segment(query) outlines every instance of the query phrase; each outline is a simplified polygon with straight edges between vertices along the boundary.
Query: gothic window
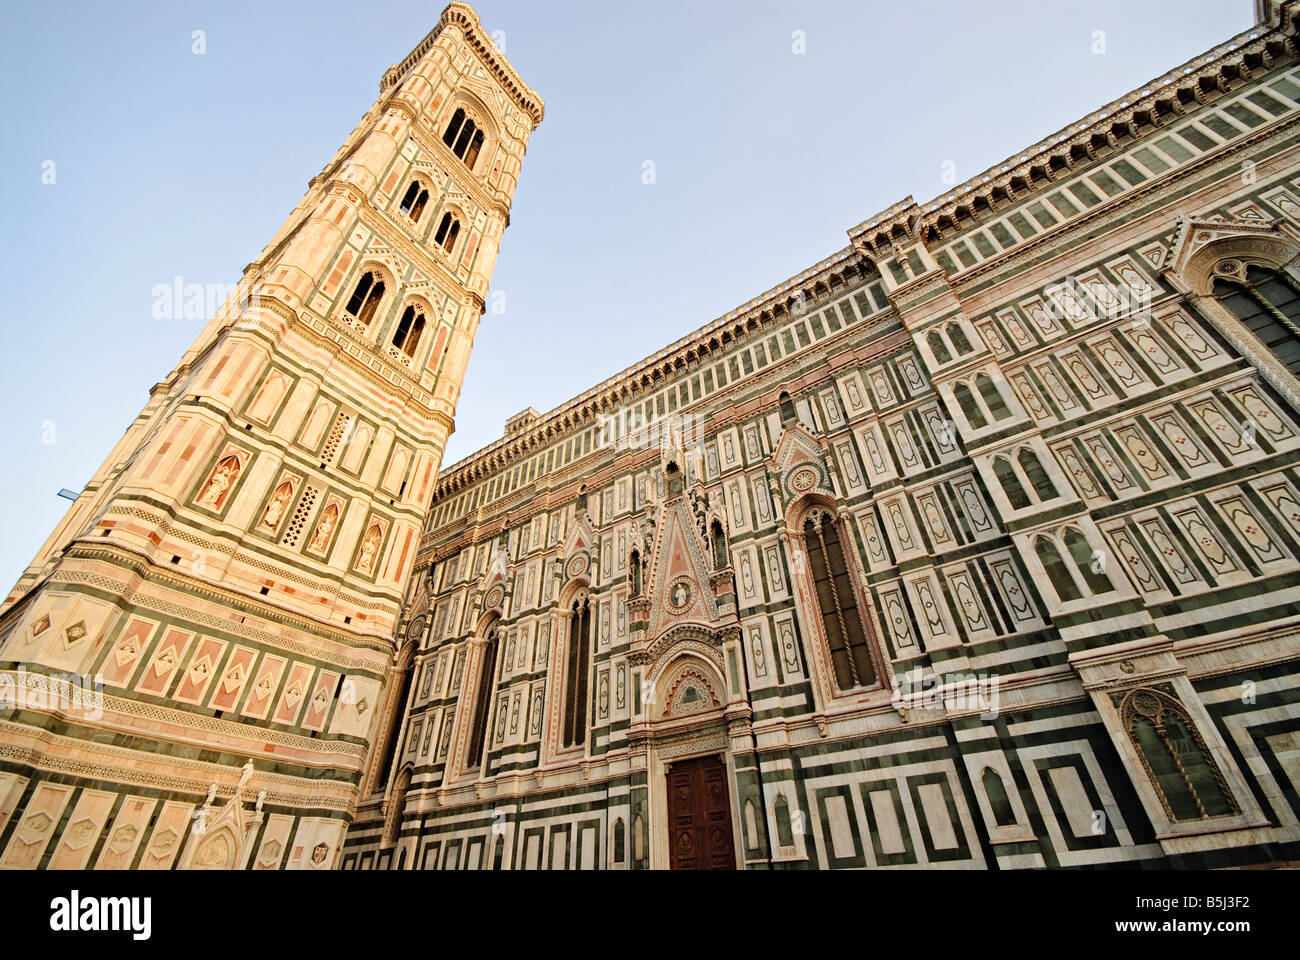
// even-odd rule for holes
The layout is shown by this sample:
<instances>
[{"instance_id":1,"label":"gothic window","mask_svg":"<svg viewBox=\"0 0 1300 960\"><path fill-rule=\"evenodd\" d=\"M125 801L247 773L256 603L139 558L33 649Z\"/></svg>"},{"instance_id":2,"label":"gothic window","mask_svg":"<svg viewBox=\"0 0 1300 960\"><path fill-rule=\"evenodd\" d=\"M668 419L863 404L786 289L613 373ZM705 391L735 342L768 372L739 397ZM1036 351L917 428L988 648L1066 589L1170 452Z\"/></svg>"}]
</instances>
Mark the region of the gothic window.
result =
<instances>
[{"instance_id":1,"label":"gothic window","mask_svg":"<svg viewBox=\"0 0 1300 960\"><path fill-rule=\"evenodd\" d=\"M993 381L990 377L984 374L976 376L976 386L995 421L1005 419L1011 416L1011 412Z\"/></svg>"},{"instance_id":2,"label":"gothic window","mask_svg":"<svg viewBox=\"0 0 1300 960\"><path fill-rule=\"evenodd\" d=\"M626 852L625 848L626 844L624 822L621 818L617 818L614 826L613 849L613 859L615 863L620 863L624 862Z\"/></svg>"},{"instance_id":3,"label":"gothic window","mask_svg":"<svg viewBox=\"0 0 1300 960\"><path fill-rule=\"evenodd\" d=\"M1016 822L1016 818L1002 778L999 773L990 767L985 767L981 777L982 784L997 826L1002 827L1013 826Z\"/></svg>"},{"instance_id":4,"label":"gothic window","mask_svg":"<svg viewBox=\"0 0 1300 960\"><path fill-rule=\"evenodd\" d=\"M842 549L836 522L829 512L816 511L804 522L803 539L814 587L814 600L826 635L838 689L845 690L875 683L875 673L854 588Z\"/></svg>"},{"instance_id":5,"label":"gothic window","mask_svg":"<svg viewBox=\"0 0 1300 960\"><path fill-rule=\"evenodd\" d=\"M1055 544L1049 537L1039 535L1034 541L1034 550L1048 577L1051 584L1061 601L1066 602L1082 599L1083 596L1063 560Z\"/></svg>"},{"instance_id":6,"label":"gothic window","mask_svg":"<svg viewBox=\"0 0 1300 960\"><path fill-rule=\"evenodd\" d=\"M377 273L367 272L360 279L347 305L347 312L357 319L362 326L368 326L373 318L384 293L384 283Z\"/></svg>"},{"instance_id":7,"label":"gothic window","mask_svg":"<svg viewBox=\"0 0 1300 960\"><path fill-rule=\"evenodd\" d=\"M796 420L797 416L794 403L790 396L787 392L781 392L779 399L780 416L783 424L787 424Z\"/></svg>"},{"instance_id":8,"label":"gothic window","mask_svg":"<svg viewBox=\"0 0 1300 960\"><path fill-rule=\"evenodd\" d=\"M956 323L952 323L946 328L946 332L954 347L959 355L963 355L973 352L973 348L963 329Z\"/></svg>"},{"instance_id":9,"label":"gothic window","mask_svg":"<svg viewBox=\"0 0 1300 960\"><path fill-rule=\"evenodd\" d=\"M407 306L403 313L393 338L393 346L401 350L408 357L413 357L417 348L425 326L425 319L423 313L418 313L413 306Z\"/></svg>"},{"instance_id":10,"label":"gothic window","mask_svg":"<svg viewBox=\"0 0 1300 960\"><path fill-rule=\"evenodd\" d=\"M412 221L418 222L424 208L429 198L428 190L418 181L413 181L408 188L400 205L401 212L409 215Z\"/></svg>"},{"instance_id":11,"label":"gothic window","mask_svg":"<svg viewBox=\"0 0 1300 960\"><path fill-rule=\"evenodd\" d=\"M783 847L789 847L794 846L793 832L788 803L783 795L779 795L774 803L774 818L776 823L778 844Z\"/></svg>"},{"instance_id":12,"label":"gothic window","mask_svg":"<svg viewBox=\"0 0 1300 960\"><path fill-rule=\"evenodd\" d=\"M711 526L711 540L713 551L715 568L720 570L728 566L729 562L727 539L720 522L715 519Z\"/></svg>"},{"instance_id":13,"label":"gothic window","mask_svg":"<svg viewBox=\"0 0 1300 960\"><path fill-rule=\"evenodd\" d=\"M1041 501L1051 500L1057 496L1057 491L1034 451L1026 447L1019 451L1017 459L1034 489L1037 498Z\"/></svg>"},{"instance_id":14,"label":"gothic window","mask_svg":"<svg viewBox=\"0 0 1300 960\"><path fill-rule=\"evenodd\" d=\"M937 330L932 330L927 336L927 341L933 354L939 363L946 363L952 360L952 356L941 336Z\"/></svg>"},{"instance_id":15,"label":"gothic window","mask_svg":"<svg viewBox=\"0 0 1300 960\"><path fill-rule=\"evenodd\" d=\"M397 684L397 693L393 706L382 752L382 759L377 776L374 782L377 788L382 790L389 778L394 760L414 674L413 663L415 648L414 643L409 643L403 650L398 661L397 670L399 677Z\"/></svg>"},{"instance_id":16,"label":"gothic window","mask_svg":"<svg viewBox=\"0 0 1300 960\"><path fill-rule=\"evenodd\" d=\"M467 167L472 170L483 145L484 139L483 131L477 127L475 121L467 116L464 108L458 108L454 113L443 138L445 144L460 158L465 162Z\"/></svg>"},{"instance_id":17,"label":"gothic window","mask_svg":"<svg viewBox=\"0 0 1300 960\"><path fill-rule=\"evenodd\" d=\"M987 426L988 422L967 385L963 383L957 383L953 388L954 395L963 414L973 428L982 428Z\"/></svg>"},{"instance_id":18,"label":"gothic window","mask_svg":"<svg viewBox=\"0 0 1300 960\"><path fill-rule=\"evenodd\" d=\"M1112 591L1113 587L1108 577L1100 570L1095 568L1098 562L1093 550L1082 533L1073 528L1067 528L1063 539L1072 559L1091 594L1099 594Z\"/></svg>"},{"instance_id":19,"label":"gothic window","mask_svg":"<svg viewBox=\"0 0 1300 960\"><path fill-rule=\"evenodd\" d=\"M498 836L494 845L493 863L492 870L498 870L502 869L504 856L504 837Z\"/></svg>"},{"instance_id":20,"label":"gothic window","mask_svg":"<svg viewBox=\"0 0 1300 960\"><path fill-rule=\"evenodd\" d=\"M443 217L435 233L434 242L442 247L446 252L451 253L455 246L456 239L460 230L459 220L453 217L448 211Z\"/></svg>"},{"instance_id":21,"label":"gothic window","mask_svg":"<svg viewBox=\"0 0 1300 960\"><path fill-rule=\"evenodd\" d=\"M567 747L584 744L587 724L587 700L591 603L585 593L573 602L569 620L569 635L563 737L563 746Z\"/></svg>"},{"instance_id":22,"label":"gothic window","mask_svg":"<svg viewBox=\"0 0 1300 960\"><path fill-rule=\"evenodd\" d=\"M1187 821L1234 814L1240 811L1229 793L1218 769L1186 710L1175 699L1155 690L1141 689L1129 694L1123 702L1121 716L1125 731L1136 749L1170 819L1174 821Z\"/></svg>"},{"instance_id":23,"label":"gothic window","mask_svg":"<svg viewBox=\"0 0 1300 960\"><path fill-rule=\"evenodd\" d=\"M1002 457L996 457L993 462L994 472L1004 492L1014 509L1022 509L1030 506L1032 502L1014 469L1009 461Z\"/></svg>"},{"instance_id":24,"label":"gothic window","mask_svg":"<svg viewBox=\"0 0 1300 960\"><path fill-rule=\"evenodd\" d=\"M471 734L466 762L466 767L474 767L479 765L483 757L488 718L491 706L499 638L494 625L488 632L487 645L484 651L476 694Z\"/></svg>"},{"instance_id":25,"label":"gothic window","mask_svg":"<svg viewBox=\"0 0 1300 960\"><path fill-rule=\"evenodd\" d=\"M1239 261L1224 261L1215 272L1232 275L1217 277L1213 286L1213 295L1272 351L1284 365L1294 373L1300 374L1300 295L1296 282L1288 274L1253 265L1242 267Z\"/></svg>"}]
</instances>

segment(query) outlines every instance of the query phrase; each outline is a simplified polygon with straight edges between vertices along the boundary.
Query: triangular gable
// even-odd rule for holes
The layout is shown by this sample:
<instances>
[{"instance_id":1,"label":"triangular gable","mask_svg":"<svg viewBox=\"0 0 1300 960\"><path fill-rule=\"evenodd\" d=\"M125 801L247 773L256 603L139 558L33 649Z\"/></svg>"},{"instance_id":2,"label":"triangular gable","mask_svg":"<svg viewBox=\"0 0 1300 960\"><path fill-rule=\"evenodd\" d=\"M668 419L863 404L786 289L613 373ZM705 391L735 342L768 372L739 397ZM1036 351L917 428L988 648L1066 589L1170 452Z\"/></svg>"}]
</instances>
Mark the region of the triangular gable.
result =
<instances>
[{"instance_id":1,"label":"triangular gable","mask_svg":"<svg viewBox=\"0 0 1300 960\"><path fill-rule=\"evenodd\" d=\"M710 571L694 521L684 497L677 497L661 506L656 525L656 538L650 582L653 586L650 612L649 637L656 637L671 626L685 622L709 624L717 620L718 612L709 577Z\"/></svg>"},{"instance_id":2,"label":"triangular gable","mask_svg":"<svg viewBox=\"0 0 1300 960\"><path fill-rule=\"evenodd\" d=\"M795 423L785 428L775 449L768 459L769 470L774 476L778 477L788 505L803 494L813 493L834 496L821 443L801 424Z\"/></svg>"}]
</instances>

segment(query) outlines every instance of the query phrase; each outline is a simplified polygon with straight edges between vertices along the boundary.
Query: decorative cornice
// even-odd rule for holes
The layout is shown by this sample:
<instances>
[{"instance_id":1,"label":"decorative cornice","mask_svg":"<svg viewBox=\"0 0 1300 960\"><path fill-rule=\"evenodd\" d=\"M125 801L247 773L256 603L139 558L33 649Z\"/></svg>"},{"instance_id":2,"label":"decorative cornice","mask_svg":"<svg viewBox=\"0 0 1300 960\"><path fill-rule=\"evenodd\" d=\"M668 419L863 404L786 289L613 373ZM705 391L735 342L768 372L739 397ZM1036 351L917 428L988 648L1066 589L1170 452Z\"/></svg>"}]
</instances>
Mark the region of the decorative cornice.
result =
<instances>
[{"instance_id":1,"label":"decorative cornice","mask_svg":"<svg viewBox=\"0 0 1300 960\"><path fill-rule=\"evenodd\" d=\"M466 3L454 0L443 11L438 23L412 51L399 64L395 64L386 71L380 81L381 92L396 86L430 49L445 28L453 24L460 28L469 44L486 67L510 95L515 104L532 118L534 128L543 121L545 104L542 98L524 82L502 53L497 49L485 32L475 11Z\"/></svg>"},{"instance_id":2,"label":"decorative cornice","mask_svg":"<svg viewBox=\"0 0 1300 960\"><path fill-rule=\"evenodd\" d=\"M892 241L919 239L932 242L954 236L1014 202L1052 188L1059 177L1111 154L1121 142L1131 141L1182 116L1188 105L1201 105L1217 99L1249 81L1257 71L1271 72L1278 61L1295 58L1298 4L1289 0L1274 7L1275 21L1257 25L1108 104L1080 122L1065 127L926 204L916 205L910 197L847 231L854 241L882 248Z\"/></svg>"},{"instance_id":3,"label":"decorative cornice","mask_svg":"<svg viewBox=\"0 0 1300 960\"><path fill-rule=\"evenodd\" d=\"M443 470L435 498L481 478L523 454L539 448L577 428L591 425L599 413L633 400L699 363L729 349L732 344L796 314L795 304L818 300L847 285L851 273L856 286L875 278L876 273L850 245L634 365L610 377L566 403L538 417L534 423L516 435L504 437Z\"/></svg>"}]
</instances>

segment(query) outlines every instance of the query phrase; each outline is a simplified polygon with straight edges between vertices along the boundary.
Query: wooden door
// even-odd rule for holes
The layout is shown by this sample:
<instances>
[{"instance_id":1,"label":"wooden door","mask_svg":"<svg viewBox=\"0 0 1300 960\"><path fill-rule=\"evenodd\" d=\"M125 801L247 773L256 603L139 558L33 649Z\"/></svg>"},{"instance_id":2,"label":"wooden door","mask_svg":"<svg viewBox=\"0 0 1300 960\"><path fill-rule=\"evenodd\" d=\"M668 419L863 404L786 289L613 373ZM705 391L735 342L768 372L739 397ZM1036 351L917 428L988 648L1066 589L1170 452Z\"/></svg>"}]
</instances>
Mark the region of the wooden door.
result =
<instances>
[{"instance_id":1,"label":"wooden door","mask_svg":"<svg viewBox=\"0 0 1300 960\"><path fill-rule=\"evenodd\" d=\"M734 849L726 767L720 756L715 755L671 763L668 770L667 781L670 863L671 869L694 870L723 870L735 868Z\"/></svg>"}]
</instances>

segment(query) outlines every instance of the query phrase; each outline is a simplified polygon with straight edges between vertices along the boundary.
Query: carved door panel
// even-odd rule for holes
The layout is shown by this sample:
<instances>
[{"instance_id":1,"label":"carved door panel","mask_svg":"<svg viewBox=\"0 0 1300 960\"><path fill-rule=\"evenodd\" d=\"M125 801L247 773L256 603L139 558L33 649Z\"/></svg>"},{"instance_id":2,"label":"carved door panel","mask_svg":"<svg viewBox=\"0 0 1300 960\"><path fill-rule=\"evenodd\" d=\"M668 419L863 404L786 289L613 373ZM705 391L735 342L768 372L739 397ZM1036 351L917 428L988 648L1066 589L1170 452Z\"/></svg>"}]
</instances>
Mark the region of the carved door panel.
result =
<instances>
[{"instance_id":1,"label":"carved door panel","mask_svg":"<svg viewBox=\"0 0 1300 960\"><path fill-rule=\"evenodd\" d=\"M671 763L667 775L670 864L672 869L718 870L735 869L733 837L726 768L720 756L711 756Z\"/></svg>"}]
</instances>

